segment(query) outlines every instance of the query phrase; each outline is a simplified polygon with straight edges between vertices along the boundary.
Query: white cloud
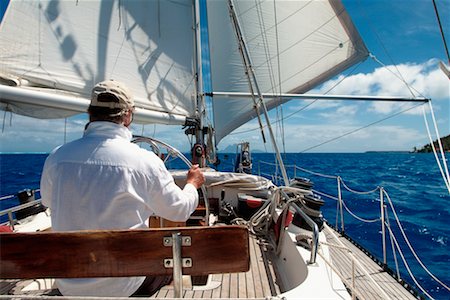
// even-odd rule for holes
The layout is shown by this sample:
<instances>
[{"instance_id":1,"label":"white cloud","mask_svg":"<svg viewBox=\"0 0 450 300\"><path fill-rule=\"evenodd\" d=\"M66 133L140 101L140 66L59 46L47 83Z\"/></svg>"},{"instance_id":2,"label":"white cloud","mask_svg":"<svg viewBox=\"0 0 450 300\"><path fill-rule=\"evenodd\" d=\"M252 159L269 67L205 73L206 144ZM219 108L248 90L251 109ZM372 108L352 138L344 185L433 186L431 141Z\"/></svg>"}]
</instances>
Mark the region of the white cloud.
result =
<instances>
[{"instance_id":1,"label":"white cloud","mask_svg":"<svg viewBox=\"0 0 450 300\"><path fill-rule=\"evenodd\" d=\"M10 113L7 113L3 131L0 135L0 152L49 152L57 146L71 140L81 137L86 121L84 121L85 117L68 118L66 124L64 119L50 120L42 120L13 114L10 120Z\"/></svg>"},{"instance_id":2,"label":"white cloud","mask_svg":"<svg viewBox=\"0 0 450 300\"><path fill-rule=\"evenodd\" d=\"M352 123L352 119L356 114L360 108L356 105L342 105L336 109L332 111L319 113L319 117L320 116L329 120L333 120L341 124L344 123Z\"/></svg>"},{"instance_id":3,"label":"white cloud","mask_svg":"<svg viewBox=\"0 0 450 300\"><path fill-rule=\"evenodd\" d=\"M309 152L353 152L376 151L410 151L414 146L420 147L429 142L425 134L425 130L406 127L402 125L388 125L380 124L362 129L367 121L363 120L359 124L356 120L352 123L338 122L336 120L323 118L315 124L287 123L284 124L285 142L287 152L298 152L306 150ZM272 150L268 136L266 136L268 141L267 145L263 145L259 130L245 132L246 130L257 128L256 122L251 122L235 131L245 133L230 135L222 140L219 149L224 149L228 146L244 141L250 141L252 149L256 149L271 152ZM351 105L350 107L343 107L342 110L347 110L352 114L357 109ZM277 130L274 128L278 141L279 148L283 145ZM342 118L346 118L341 114L336 114ZM421 121L420 116L415 119Z\"/></svg>"},{"instance_id":4,"label":"white cloud","mask_svg":"<svg viewBox=\"0 0 450 300\"><path fill-rule=\"evenodd\" d=\"M436 102L443 101L449 101L450 93L450 82L443 72L439 68L437 60L432 59L420 64L402 64L395 66L389 66L375 69L372 73L352 75L344 79L342 75L335 79L327 82L314 92L323 93L327 92L339 82L341 83L331 90L330 94L366 95L379 96L395 96L412 98L414 96L430 98ZM399 102L373 102L368 109L369 112L373 112L385 115L412 107L414 104L407 104ZM406 112L410 114L421 114L422 109L416 109Z\"/></svg>"},{"instance_id":5,"label":"white cloud","mask_svg":"<svg viewBox=\"0 0 450 300\"><path fill-rule=\"evenodd\" d=\"M326 93L333 87L330 94L372 95L384 96L403 96L410 97L411 93L409 89L403 81L403 80L411 86L413 91L417 91L429 97L441 99L449 96L449 80L439 68L437 60L432 59L422 64L407 63L394 66L389 66L377 68L371 73L365 74L358 74L352 75L344 79L342 75L335 79L327 82L318 89L318 93ZM339 81L343 81L335 87L334 87Z\"/></svg>"},{"instance_id":6,"label":"white cloud","mask_svg":"<svg viewBox=\"0 0 450 300\"><path fill-rule=\"evenodd\" d=\"M84 129L88 116L84 115L68 118L66 125L64 119L50 120L41 120L13 114L10 125L10 115L7 113L3 132L0 135L0 152L49 152L66 141L67 142L80 138L83 134ZM190 151L190 143L180 126L145 125L143 130L142 125L132 125L131 129L133 134L149 136L155 136L159 139L170 144L183 152Z\"/></svg>"},{"instance_id":7,"label":"white cloud","mask_svg":"<svg viewBox=\"0 0 450 300\"><path fill-rule=\"evenodd\" d=\"M318 101L284 121L284 131L286 151L295 152L310 148L347 133L366 126L375 121L406 108L412 104L379 102L373 103L340 101L331 100L327 101ZM348 152L374 150L409 150L413 147L428 143L428 139L423 136L425 132L421 116L414 116L422 113L421 107L405 112L400 122L384 122L309 150L313 152ZM81 137L87 117L74 117L68 119L66 129L64 120L40 120L14 115L12 119L12 126L9 125L9 114L7 112L4 131L0 136L0 151L37 151L48 152L61 143ZM442 135L447 135L450 131L449 81L438 67L436 60L430 60L422 64L402 64L397 67L406 79L417 91L433 99L433 105ZM333 90L333 94L385 95L408 95L409 91L402 82L390 72L379 68L368 74L358 74L350 76L344 80ZM142 125L132 125L132 133L154 136L174 146L184 152L189 151L192 143L186 136L180 126L146 125L142 131ZM218 148L223 149L230 145L245 141L251 142L253 149L273 151L269 141L267 145L262 144L260 129L237 135L230 135L222 140ZM309 100L298 101L294 100L283 106L285 118L313 101ZM312 93L323 93L343 78L339 77L328 82ZM235 132L241 132L250 129L258 128L258 123L254 120L238 128ZM281 123L273 123L274 130L281 148ZM269 113L274 121L275 111ZM266 129L266 140L270 140Z\"/></svg>"}]
</instances>

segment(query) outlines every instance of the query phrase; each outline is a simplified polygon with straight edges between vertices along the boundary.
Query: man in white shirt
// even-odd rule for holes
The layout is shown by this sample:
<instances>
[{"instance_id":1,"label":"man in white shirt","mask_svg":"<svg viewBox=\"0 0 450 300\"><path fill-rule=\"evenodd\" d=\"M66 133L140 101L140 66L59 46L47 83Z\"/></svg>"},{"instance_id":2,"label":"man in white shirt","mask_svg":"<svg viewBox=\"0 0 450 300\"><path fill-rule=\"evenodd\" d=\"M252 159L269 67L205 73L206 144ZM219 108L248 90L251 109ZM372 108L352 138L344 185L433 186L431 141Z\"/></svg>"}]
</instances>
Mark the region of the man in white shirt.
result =
<instances>
[{"instance_id":1,"label":"man in white shirt","mask_svg":"<svg viewBox=\"0 0 450 300\"><path fill-rule=\"evenodd\" d=\"M91 101L88 111L90 119L82 138L58 147L50 154L45 163L41 180L41 189L42 203L52 209L52 228L56 231L64 231L94 229L124 229L147 228L149 216L156 215L172 221L186 221L198 205L198 196L197 189L204 183L204 177L198 166L193 166L188 173L186 183L183 189L178 187L162 161L152 152L147 151L130 142L133 135L128 128L132 122L134 102L130 91L121 83L111 80L98 83L93 89ZM61 279L55 281L62 295L77 296L112 296L116 297L155 292L162 286L170 282L170 277L127 277L117 278Z\"/></svg>"}]
</instances>

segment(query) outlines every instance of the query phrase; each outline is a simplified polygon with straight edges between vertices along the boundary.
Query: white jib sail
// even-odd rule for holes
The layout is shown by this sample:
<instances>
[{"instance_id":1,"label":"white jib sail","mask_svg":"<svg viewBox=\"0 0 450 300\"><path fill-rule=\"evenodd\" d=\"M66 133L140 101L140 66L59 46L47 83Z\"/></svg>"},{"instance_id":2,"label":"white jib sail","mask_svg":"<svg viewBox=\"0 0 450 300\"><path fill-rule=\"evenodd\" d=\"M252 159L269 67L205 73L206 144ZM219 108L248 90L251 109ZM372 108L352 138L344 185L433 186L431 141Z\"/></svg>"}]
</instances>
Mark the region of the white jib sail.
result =
<instances>
[{"instance_id":1,"label":"white jib sail","mask_svg":"<svg viewBox=\"0 0 450 300\"><path fill-rule=\"evenodd\" d=\"M152 122L151 116L159 115L168 122L195 115L195 88L193 70L194 42L192 1L181 0L163 1L85 1L81 0L51 1L43 1L15 0L10 3L0 28L0 77L14 80L19 86L13 87L1 85L0 99L2 108L26 115L41 118L58 118L79 112L79 107L87 107L92 86L101 80L112 79L124 82L132 91L143 122ZM29 103L19 102L23 97L19 90L26 90L27 96L31 87L40 87L36 99L28 97ZM59 105L56 95L68 96L74 103ZM45 93L50 93L52 101L45 101Z\"/></svg>"},{"instance_id":2,"label":"white jib sail","mask_svg":"<svg viewBox=\"0 0 450 300\"><path fill-rule=\"evenodd\" d=\"M249 50L254 70L262 93L304 93L368 56L368 52L340 1L258 1L248 1L242 0L234 3L246 44ZM248 92L248 82L238 48L238 44L229 18L227 1L208 1L208 25L210 44L212 90L218 92ZM256 116L251 98L244 98L214 97L213 106L217 142L233 130ZM281 104L281 100L269 99L265 102L269 110Z\"/></svg>"}]
</instances>

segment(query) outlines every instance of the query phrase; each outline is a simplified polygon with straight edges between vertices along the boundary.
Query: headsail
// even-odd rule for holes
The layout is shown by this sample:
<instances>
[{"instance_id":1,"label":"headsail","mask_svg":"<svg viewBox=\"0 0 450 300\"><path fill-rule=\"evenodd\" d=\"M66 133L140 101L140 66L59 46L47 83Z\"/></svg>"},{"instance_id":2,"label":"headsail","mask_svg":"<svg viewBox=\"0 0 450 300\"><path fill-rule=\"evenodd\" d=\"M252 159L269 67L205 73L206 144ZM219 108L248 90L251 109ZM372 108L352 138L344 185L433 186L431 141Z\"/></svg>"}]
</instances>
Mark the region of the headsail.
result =
<instances>
[{"instance_id":1,"label":"headsail","mask_svg":"<svg viewBox=\"0 0 450 300\"><path fill-rule=\"evenodd\" d=\"M114 79L124 82L133 91L140 118L141 122L152 122L151 116L158 115L169 122L176 119L178 124L183 117L193 117L195 113L195 87L193 65L194 50L193 15L192 2L183 0L163 1L79 1L75 0L25 1L11 1L0 28L0 77L13 86L19 83L17 87L1 85L0 98L2 108L22 114L40 118L57 118L84 111L89 102L91 88L95 83L104 79ZM30 87L40 87L36 99L27 96L29 104L18 101L24 98L20 91L29 91ZM72 106L58 105L58 95L63 95L74 101ZM47 93L55 102L48 103L44 100ZM54 109L35 109L39 106L49 107Z\"/></svg>"},{"instance_id":2,"label":"headsail","mask_svg":"<svg viewBox=\"0 0 450 300\"><path fill-rule=\"evenodd\" d=\"M258 82L263 93L304 93L354 64L366 58L368 54L367 50L340 1L331 0L329 1L233 1L251 57ZM248 83L238 48L236 38L230 23L228 14L223 13L228 10L227 1L209 1L208 6L208 26L210 42L211 72L213 92L248 92ZM256 116L252 101L248 99L222 98L215 97L213 101L214 119L216 130L216 140L219 141L230 132ZM269 99L265 102L269 110L281 104L282 100Z\"/></svg>"}]
</instances>

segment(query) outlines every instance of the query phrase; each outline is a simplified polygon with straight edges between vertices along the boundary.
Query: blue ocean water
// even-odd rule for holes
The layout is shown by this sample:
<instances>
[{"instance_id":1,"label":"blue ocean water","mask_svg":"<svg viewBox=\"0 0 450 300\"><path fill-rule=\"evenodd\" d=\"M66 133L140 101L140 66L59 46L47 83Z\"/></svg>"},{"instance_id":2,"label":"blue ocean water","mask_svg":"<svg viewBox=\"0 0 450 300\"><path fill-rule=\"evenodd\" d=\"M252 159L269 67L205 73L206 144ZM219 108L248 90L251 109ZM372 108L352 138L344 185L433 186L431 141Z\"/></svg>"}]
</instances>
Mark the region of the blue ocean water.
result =
<instances>
[{"instance_id":1,"label":"blue ocean water","mask_svg":"<svg viewBox=\"0 0 450 300\"><path fill-rule=\"evenodd\" d=\"M450 251L449 243L450 197L445 187L432 154L390 153L370 153L348 154L285 154L284 159L290 177L309 177L314 183L314 188L336 197L337 193L337 180L312 174L298 169L294 172L293 165L321 174L340 176L349 189L362 192L372 190L381 185L385 189L393 203L399 219L410 242L417 255L430 272L447 285L450 284ZM24 189L38 189L41 171L47 154L0 154L0 196L12 195ZM345 232L381 260L383 256L381 244L381 222L366 223L358 220L345 210L344 215ZM389 208L388 217L396 237L403 250L408 263L416 278L434 299L450 299L450 292L441 286L422 268L408 248L397 227L391 210ZM360 218L370 220L379 218L380 212L379 191L369 194L354 194L341 185L344 202L350 211ZM271 174L275 166L261 162L274 162L274 155L265 153L253 153L253 173ZM336 225L336 200L321 197L326 201L322 211L329 224ZM221 162L219 170L233 170L234 154L219 154ZM413 279L408 275L405 267L397 254L401 277L413 285ZM395 263L388 237L388 266L395 271ZM0 200L0 210L17 204L16 199ZM169 167L178 168L184 165L178 161L171 161Z\"/></svg>"}]
</instances>

